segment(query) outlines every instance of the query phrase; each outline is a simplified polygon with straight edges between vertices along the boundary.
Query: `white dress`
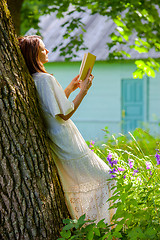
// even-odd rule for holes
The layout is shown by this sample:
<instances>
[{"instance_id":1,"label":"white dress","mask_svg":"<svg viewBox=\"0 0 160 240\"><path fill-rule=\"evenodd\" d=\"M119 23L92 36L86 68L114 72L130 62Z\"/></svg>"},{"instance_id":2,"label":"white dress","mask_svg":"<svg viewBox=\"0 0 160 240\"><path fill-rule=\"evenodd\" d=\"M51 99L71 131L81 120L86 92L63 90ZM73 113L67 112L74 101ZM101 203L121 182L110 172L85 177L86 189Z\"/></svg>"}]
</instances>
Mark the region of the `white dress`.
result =
<instances>
[{"instance_id":1,"label":"white dress","mask_svg":"<svg viewBox=\"0 0 160 240\"><path fill-rule=\"evenodd\" d=\"M65 121L56 114L62 114L66 115L74 109L74 104L68 100L62 88L55 78L51 75L46 73L35 73L33 76L40 100L48 125L48 133L52 141L52 145L54 160L58 169L64 192L67 206L72 218L79 218L81 215L86 214L86 219L96 219L97 222L105 217L105 222L111 223L110 222L113 212L109 211L109 203L105 203L109 197L111 193L110 189L111 187L110 183L106 180L110 178L108 165L102 160L92 151L89 148L74 123L70 119Z\"/></svg>"}]
</instances>

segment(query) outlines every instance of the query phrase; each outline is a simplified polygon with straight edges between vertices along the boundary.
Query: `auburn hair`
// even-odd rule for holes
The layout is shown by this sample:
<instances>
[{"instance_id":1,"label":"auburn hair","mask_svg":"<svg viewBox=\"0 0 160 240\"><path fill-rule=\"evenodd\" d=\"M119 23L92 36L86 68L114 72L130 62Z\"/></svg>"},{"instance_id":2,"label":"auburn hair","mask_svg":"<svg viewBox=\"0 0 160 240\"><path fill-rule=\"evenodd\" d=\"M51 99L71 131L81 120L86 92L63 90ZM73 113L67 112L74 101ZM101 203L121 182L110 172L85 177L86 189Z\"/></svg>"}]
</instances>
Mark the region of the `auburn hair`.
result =
<instances>
[{"instance_id":1,"label":"auburn hair","mask_svg":"<svg viewBox=\"0 0 160 240\"><path fill-rule=\"evenodd\" d=\"M18 37L19 45L23 56L25 60L25 61L31 75L32 74L38 72L42 72L47 73L44 66L39 59L38 55L40 47L40 39L42 39L40 36L36 35L32 35L30 36L26 36Z\"/></svg>"}]
</instances>

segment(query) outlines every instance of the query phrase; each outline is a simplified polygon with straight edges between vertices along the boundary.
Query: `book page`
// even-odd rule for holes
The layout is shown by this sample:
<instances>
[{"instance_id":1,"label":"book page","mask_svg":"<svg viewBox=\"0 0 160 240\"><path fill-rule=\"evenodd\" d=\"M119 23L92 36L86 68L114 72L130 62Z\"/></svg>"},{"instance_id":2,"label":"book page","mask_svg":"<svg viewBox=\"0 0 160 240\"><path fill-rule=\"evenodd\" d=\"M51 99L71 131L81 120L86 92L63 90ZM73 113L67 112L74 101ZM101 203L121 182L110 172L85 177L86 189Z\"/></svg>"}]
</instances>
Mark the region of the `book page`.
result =
<instances>
[{"instance_id":1,"label":"book page","mask_svg":"<svg viewBox=\"0 0 160 240\"><path fill-rule=\"evenodd\" d=\"M84 67L87 55L87 53L85 53L83 59L81 63L79 74L81 75L82 73L82 71Z\"/></svg>"}]
</instances>

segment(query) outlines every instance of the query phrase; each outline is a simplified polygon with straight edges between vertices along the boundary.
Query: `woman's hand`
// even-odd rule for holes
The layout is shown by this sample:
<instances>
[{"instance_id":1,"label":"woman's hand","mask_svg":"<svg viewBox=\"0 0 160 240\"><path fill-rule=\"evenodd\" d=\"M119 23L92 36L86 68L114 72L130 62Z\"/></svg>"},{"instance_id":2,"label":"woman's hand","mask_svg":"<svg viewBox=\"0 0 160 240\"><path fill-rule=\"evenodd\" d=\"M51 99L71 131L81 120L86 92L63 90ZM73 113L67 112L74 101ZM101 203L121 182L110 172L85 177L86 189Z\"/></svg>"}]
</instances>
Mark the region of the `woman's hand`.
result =
<instances>
[{"instance_id":1,"label":"woman's hand","mask_svg":"<svg viewBox=\"0 0 160 240\"><path fill-rule=\"evenodd\" d=\"M91 69L90 68L86 76L85 80L80 82L80 89L81 89L79 93L77 95L73 101L74 105L74 110L67 115L59 114L59 115L62 119L66 121L67 120L72 116L77 109L80 104L87 93L88 89L91 87L92 83L92 81L94 77L91 73ZM70 84L72 83L74 87L73 86L74 91L79 85L79 75L77 75L72 81ZM69 91L67 90L65 90L66 96L68 96Z\"/></svg>"},{"instance_id":2,"label":"woman's hand","mask_svg":"<svg viewBox=\"0 0 160 240\"><path fill-rule=\"evenodd\" d=\"M64 91L66 95L67 99L68 98L70 94L78 88L80 87L80 83L79 76L78 74L70 83Z\"/></svg>"},{"instance_id":3,"label":"woman's hand","mask_svg":"<svg viewBox=\"0 0 160 240\"><path fill-rule=\"evenodd\" d=\"M79 74L74 78L73 79L69 85L70 85L72 92L76 90L76 89L80 87L80 85Z\"/></svg>"},{"instance_id":4,"label":"woman's hand","mask_svg":"<svg viewBox=\"0 0 160 240\"><path fill-rule=\"evenodd\" d=\"M82 81L80 81L80 89L85 92L87 93L88 89L91 87L92 83L92 81L94 77L91 73L91 69L89 69L85 79Z\"/></svg>"}]
</instances>

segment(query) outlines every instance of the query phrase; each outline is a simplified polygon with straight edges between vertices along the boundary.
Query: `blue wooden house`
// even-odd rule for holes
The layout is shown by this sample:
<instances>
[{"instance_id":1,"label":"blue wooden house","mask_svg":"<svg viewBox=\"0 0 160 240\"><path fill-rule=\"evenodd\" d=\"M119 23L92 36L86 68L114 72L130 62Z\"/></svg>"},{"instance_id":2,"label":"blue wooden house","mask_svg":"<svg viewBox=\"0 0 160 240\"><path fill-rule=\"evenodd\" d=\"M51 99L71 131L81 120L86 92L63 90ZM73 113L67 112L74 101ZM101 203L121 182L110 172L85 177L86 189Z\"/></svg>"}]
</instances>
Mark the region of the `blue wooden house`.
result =
<instances>
[{"instance_id":1,"label":"blue wooden house","mask_svg":"<svg viewBox=\"0 0 160 240\"><path fill-rule=\"evenodd\" d=\"M110 41L109 34L113 32L115 28L115 24L105 16L101 16L97 14L93 15L89 15L88 13L74 13L73 17L81 17L83 22L86 24L86 33L84 33L84 42L88 49L88 50L78 52L79 56L73 58L71 62L65 62L64 57L60 56L59 48L56 52L52 52L52 49L59 43L64 41L62 37L65 31L65 27L60 27L64 22L71 17L67 15L62 19L57 19L54 13L53 14L41 17L40 26L42 30L43 39L47 49L50 51L49 56L49 63L46 64L46 69L55 76L64 89L69 83L79 72L81 61L85 51L90 52L98 57L97 58L93 71L95 77L92 87L76 112L72 117L73 120L85 139L86 140L103 140L105 133L103 130L107 125L110 134L126 133L133 130L138 127L148 129L151 133L156 135L160 133L159 123L160 119L160 74L156 73L156 78L150 78L146 76L142 79L133 79L132 73L135 71L136 67L134 63L136 59L144 59L148 57L159 58L160 54L152 51L148 53L139 54L132 49L129 50L131 57L130 59L117 60L111 61L107 60L108 55L108 51L106 43ZM70 99L72 100L75 96L77 92L76 92L71 95ZM73 34L80 34L79 30L75 30ZM28 34L33 34L32 29Z\"/></svg>"}]
</instances>

